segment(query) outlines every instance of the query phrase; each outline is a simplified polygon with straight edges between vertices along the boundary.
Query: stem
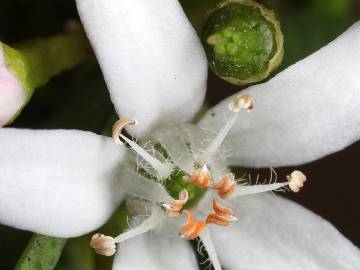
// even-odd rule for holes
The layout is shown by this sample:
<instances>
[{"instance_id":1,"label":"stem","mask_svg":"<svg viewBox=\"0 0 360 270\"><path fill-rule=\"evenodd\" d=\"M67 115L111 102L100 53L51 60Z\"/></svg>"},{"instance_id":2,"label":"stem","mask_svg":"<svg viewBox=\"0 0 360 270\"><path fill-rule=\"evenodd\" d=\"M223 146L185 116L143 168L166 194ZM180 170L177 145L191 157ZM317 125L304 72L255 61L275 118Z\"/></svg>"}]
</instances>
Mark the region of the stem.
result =
<instances>
[{"instance_id":1,"label":"stem","mask_svg":"<svg viewBox=\"0 0 360 270\"><path fill-rule=\"evenodd\" d=\"M16 265L15 270L40 270L38 269L46 270L50 270L54 269L59 259L66 241L66 239L57 238L35 234L34 234Z\"/></svg>"}]
</instances>

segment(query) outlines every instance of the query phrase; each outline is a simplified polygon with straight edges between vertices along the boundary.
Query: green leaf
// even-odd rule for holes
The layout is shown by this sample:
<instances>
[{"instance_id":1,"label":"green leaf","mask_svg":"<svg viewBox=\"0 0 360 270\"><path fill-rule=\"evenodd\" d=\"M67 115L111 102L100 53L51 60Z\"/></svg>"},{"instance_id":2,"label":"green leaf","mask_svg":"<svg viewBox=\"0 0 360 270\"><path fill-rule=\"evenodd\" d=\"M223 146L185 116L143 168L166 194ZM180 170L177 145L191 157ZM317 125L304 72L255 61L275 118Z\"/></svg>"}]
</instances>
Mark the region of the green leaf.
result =
<instances>
[{"instance_id":1,"label":"green leaf","mask_svg":"<svg viewBox=\"0 0 360 270\"><path fill-rule=\"evenodd\" d=\"M57 238L35 234L34 234L23 253L18 262L16 266L15 270L50 270L54 269L59 259L66 241L66 239Z\"/></svg>"}]
</instances>

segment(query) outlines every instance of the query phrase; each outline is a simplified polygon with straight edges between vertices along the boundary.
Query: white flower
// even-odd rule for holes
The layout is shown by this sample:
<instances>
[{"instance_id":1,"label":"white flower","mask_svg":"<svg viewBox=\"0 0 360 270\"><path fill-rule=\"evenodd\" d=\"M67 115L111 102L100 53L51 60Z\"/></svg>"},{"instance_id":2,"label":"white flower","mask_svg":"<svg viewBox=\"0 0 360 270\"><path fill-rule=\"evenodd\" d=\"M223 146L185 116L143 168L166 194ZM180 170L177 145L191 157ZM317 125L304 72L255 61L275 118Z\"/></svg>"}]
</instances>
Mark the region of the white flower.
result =
<instances>
[{"instance_id":1,"label":"white flower","mask_svg":"<svg viewBox=\"0 0 360 270\"><path fill-rule=\"evenodd\" d=\"M119 115L138 120L139 124L128 129L130 133L144 139L151 137L159 139L172 161L191 176L194 170L194 160L207 164L215 182L223 175L227 166L238 165L257 167L291 165L307 162L342 149L359 138L360 80L360 23L356 24L340 37L313 55L290 67L268 82L248 89L244 92L256 99L256 109L249 113L228 111L228 105L235 97L231 97L208 111L197 126L181 124L191 119L200 107L205 93L206 71L206 60L200 43L176 0L149 0L123 1L77 0L79 12L102 68L114 104ZM142 176L130 167L132 153L123 146L116 146L110 139L88 132L69 130L31 130L2 128L0 134L0 222L17 228L60 237L74 237L96 229L106 221L125 196L125 192L147 199L144 205L150 205L150 219L115 239L124 243L117 254L113 269L183 269L197 269L196 261L188 242L176 235L183 225L183 215L173 218L166 217L158 203L167 203L168 208L174 201L161 185ZM230 204L238 220L225 228L209 224L200 235L215 267L219 269L219 261L225 269L354 269L360 264L360 252L330 224L307 210L285 199L263 194L252 196L239 196ZM156 152L149 156L126 137L122 136L146 160L143 164L159 178L164 178L174 164ZM217 194L210 191L191 209L197 220L211 212L211 198ZM232 151L224 158L218 150L222 141ZM237 192L249 190L254 187L237 187ZM152 233L139 234L153 228Z\"/></svg>"}]
</instances>

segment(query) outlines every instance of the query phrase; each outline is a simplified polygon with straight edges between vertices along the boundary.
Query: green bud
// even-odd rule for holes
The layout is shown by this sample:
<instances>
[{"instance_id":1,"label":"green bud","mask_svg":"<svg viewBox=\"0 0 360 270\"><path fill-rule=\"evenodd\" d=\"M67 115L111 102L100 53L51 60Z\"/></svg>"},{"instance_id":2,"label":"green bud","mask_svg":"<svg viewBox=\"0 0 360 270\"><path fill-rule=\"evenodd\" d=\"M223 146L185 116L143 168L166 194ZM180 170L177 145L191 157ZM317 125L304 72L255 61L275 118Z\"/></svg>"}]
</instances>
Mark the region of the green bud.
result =
<instances>
[{"instance_id":1,"label":"green bud","mask_svg":"<svg viewBox=\"0 0 360 270\"><path fill-rule=\"evenodd\" d=\"M280 28L280 24L273 11L251 0L231 0L220 3L209 15L203 29L201 38L206 52L209 64L214 72L228 82L238 85L244 85L257 82L263 80L280 65L283 57L283 36Z\"/></svg>"}]
</instances>

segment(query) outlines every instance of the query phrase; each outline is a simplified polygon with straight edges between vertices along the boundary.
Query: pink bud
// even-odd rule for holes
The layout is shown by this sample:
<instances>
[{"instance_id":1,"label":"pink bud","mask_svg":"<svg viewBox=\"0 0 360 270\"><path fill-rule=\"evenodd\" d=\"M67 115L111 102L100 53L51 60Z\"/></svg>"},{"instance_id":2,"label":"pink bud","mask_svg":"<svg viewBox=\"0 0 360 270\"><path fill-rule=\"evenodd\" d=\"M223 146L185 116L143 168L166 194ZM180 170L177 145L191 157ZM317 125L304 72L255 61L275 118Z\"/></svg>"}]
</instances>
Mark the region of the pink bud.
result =
<instances>
[{"instance_id":1,"label":"pink bud","mask_svg":"<svg viewBox=\"0 0 360 270\"><path fill-rule=\"evenodd\" d=\"M5 63L2 49L0 46L0 126L3 126L11 121L14 117L20 110L26 99L26 92L25 90L19 81L9 70Z\"/></svg>"}]
</instances>

